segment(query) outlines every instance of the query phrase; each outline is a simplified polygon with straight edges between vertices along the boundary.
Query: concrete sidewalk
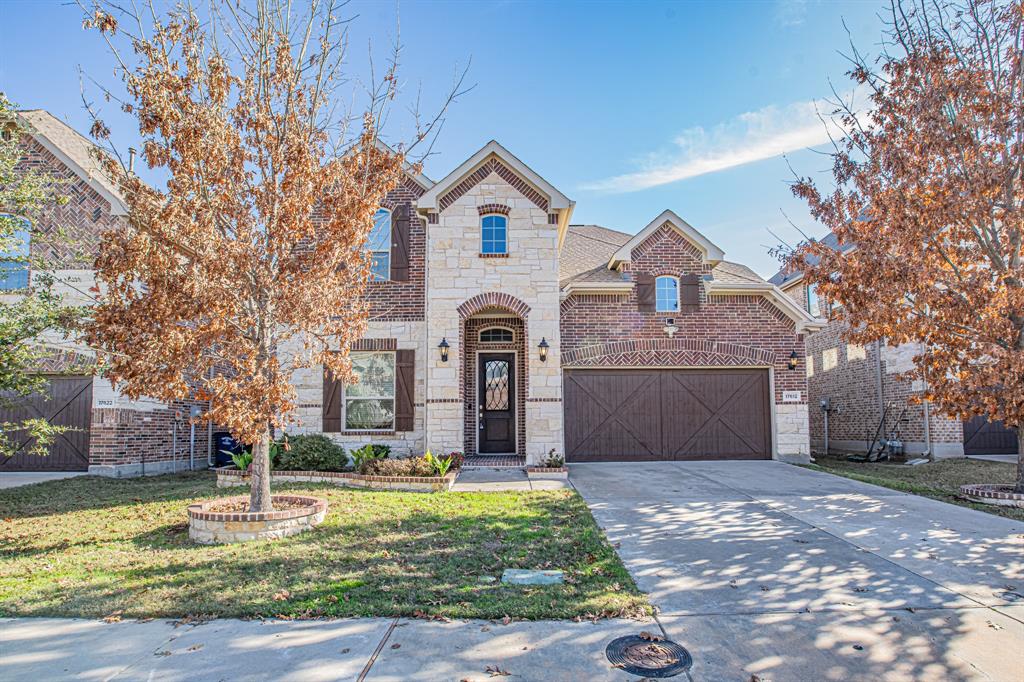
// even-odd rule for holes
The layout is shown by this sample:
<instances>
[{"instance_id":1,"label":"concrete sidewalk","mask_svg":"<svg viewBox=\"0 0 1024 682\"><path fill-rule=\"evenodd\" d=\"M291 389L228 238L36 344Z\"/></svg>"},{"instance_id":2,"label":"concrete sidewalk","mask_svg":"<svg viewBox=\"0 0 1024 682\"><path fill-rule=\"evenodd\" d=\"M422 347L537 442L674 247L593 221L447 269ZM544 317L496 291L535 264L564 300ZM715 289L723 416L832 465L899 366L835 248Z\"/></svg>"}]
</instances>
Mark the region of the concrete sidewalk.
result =
<instances>
[{"instance_id":1,"label":"concrete sidewalk","mask_svg":"<svg viewBox=\"0 0 1024 682\"><path fill-rule=\"evenodd\" d=\"M269 680L297 681L364 680L403 682L407 680L446 680L479 682L496 679L554 681L638 679L610 666L603 650L613 638L646 630L659 633L657 623L621 620L576 623L551 621L503 623L486 621L446 621L371 618L318 621L256 621L216 620L205 624L176 626L169 621L107 623L72 619L0 619L0 680L230 681Z\"/></svg>"},{"instance_id":2,"label":"concrete sidewalk","mask_svg":"<svg viewBox=\"0 0 1024 682\"><path fill-rule=\"evenodd\" d=\"M84 472L5 472L0 474L0 489L16 487L49 481L85 475L88 473Z\"/></svg>"}]
</instances>

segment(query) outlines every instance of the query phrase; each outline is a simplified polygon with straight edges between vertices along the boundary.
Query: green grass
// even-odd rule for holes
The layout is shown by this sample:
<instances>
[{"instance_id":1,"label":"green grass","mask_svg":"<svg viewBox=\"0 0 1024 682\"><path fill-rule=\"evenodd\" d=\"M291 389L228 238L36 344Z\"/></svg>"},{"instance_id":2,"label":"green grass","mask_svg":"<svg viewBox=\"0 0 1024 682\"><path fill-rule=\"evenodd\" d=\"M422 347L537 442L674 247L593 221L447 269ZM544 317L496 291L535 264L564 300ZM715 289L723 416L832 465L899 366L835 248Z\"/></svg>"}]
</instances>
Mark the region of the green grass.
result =
<instances>
[{"instance_id":1,"label":"green grass","mask_svg":"<svg viewBox=\"0 0 1024 682\"><path fill-rule=\"evenodd\" d=\"M316 529L288 538L235 545L199 546L188 539L186 506L193 501L221 497L211 474L189 474L127 480L81 477L0 491L0 616L151 617L290 617L423 615L453 617L537 619L649 614L651 607L639 591L575 491L427 494L365 491L313 485L276 486L274 490L311 493L329 500L328 518ZM564 568L568 584L548 587L515 587L485 580L499 577L504 568Z\"/></svg>"},{"instance_id":2,"label":"green grass","mask_svg":"<svg viewBox=\"0 0 1024 682\"><path fill-rule=\"evenodd\" d=\"M967 459L948 459L917 466L908 466L900 464L849 462L844 458L816 456L817 465L804 465L808 468L820 470L865 482L927 497L1017 520L1024 521L1024 509L972 503L959 496L959 486L972 483L1014 483L1016 479L1016 468L1014 464Z\"/></svg>"}]
</instances>

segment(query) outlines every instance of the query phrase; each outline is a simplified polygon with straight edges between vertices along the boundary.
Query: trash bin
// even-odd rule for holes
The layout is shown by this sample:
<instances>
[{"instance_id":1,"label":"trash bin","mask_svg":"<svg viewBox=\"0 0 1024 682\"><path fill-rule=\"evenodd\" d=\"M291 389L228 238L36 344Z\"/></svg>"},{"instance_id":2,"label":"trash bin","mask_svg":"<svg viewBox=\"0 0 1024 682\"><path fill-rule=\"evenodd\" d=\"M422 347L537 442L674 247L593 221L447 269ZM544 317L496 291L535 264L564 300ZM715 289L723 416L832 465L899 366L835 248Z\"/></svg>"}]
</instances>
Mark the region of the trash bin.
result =
<instances>
[{"instance_id":1,"label":"trash bin","mask_svg":"<svg viewBox=\"0 0 1024 682\"><path fill-rule=\"evenodd\" d=\"M213 441L216 454L215 459L216 466L233 466L232 455L240 454L244 450L244 446L231 436L230 432L215 432L213 435Z\"/></svg>"}]
</instances>

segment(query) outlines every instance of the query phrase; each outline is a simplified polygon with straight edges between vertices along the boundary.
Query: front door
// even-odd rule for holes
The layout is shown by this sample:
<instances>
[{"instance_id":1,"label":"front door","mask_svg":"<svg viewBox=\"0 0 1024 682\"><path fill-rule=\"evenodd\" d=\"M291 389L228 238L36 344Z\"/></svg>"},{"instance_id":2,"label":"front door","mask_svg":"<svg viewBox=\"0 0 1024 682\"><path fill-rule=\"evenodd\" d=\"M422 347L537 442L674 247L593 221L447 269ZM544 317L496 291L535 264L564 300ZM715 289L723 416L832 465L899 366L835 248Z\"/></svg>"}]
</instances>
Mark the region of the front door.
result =
<instances>
[{"instance_id":1,"label":"front door","mask_svg":"<svg viewBox=\"0 0 1024 682\"><path fill-rule=\"evenodd\" d=\"M515 414L514 353L483 353L479 355L478 404L479 426L478 452L483 453L512 453L516 452L514 414Z\"/></svg>"}]
</instances>

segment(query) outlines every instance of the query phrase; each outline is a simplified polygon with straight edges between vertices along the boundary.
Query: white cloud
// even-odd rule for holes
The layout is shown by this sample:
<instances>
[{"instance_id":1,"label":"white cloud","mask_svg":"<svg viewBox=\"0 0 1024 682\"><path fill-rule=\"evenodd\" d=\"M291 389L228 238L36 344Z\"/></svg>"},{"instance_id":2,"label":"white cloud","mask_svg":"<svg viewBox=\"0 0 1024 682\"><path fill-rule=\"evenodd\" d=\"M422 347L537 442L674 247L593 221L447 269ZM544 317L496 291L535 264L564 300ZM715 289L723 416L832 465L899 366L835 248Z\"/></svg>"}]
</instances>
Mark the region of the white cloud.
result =
<instances>
[{"instance_id":1,"label":"white cloud","mask_svg":"<svg viewBox=\"0 0 1024 682\"><path fill-rule=\"evenodd\" d=\"M778 0L775 4L775 20L777 24L783 27L788 27L801 25L805 22L807 13L808 5L807 0Z\"/></svg>"},{"instance_id":2,"label":"white cloud","mask_svg":"<svg viewBox=\"0 0 1024 682\"><path fill-rule=\"evenodd\" d=\"M829 119L834 106L826 102L807 101L781 106L770 106L737 116L708 130L702 127L688 128L673 141L675 148L669 153L651 155L642 170L615 176L583 185L583 189L616 193L637 191L715 172L778 156L785 153L820 145L829 141L829 132L834 138L842 135L841 129Z\"/></svg>"}]
</instances>

